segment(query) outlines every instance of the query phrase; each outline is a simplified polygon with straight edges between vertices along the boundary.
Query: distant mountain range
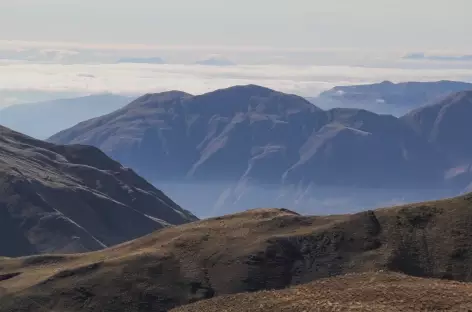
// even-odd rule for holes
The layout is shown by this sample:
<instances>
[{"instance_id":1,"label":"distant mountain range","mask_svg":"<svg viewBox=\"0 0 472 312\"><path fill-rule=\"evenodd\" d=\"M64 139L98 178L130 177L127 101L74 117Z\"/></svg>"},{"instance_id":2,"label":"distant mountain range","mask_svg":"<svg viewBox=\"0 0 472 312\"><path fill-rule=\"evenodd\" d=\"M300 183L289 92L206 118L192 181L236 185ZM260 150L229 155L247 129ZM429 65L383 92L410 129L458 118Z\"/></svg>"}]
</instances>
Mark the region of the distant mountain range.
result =
<instances>
[{"instance_id":1,"label":"distant mountain range","mask_svg":"<svg viewBox=\"0 0 472 312\"><path fill-rule=\"evenodd\" d=\"M447 120L464 120L460 127L443 126L446 118L431 105L400 118L383 116L356 108L320 110L303 99L267 90L267 94L258 94L256 85L220 91L196 97L182 92L171 92L166 95L148 95L146 103L138 104L143 98L120 111L131 99L115 95L107 94L41 103L13 106L0 112L0 123L38 138L43 138L92 118L113 112L112 116L99 117L100 128L88 121L59 136L61 143L77 142L91 143L101 148L114 158L134 168L172 196L181 205L191 208L201 217L234 212L267 205L274 207L288 207L304 213L351 212L359 209L453 196L464 190L472 191L472 168L466 158L462 160L446 147L447 142L456 142L460 150L468 147L462 143L467 132L467 112L459 116L447 117ZM444 86L435 91L441 94L456 87L465 88L469 84L452 82L381 84L370 85L374 90L383 84L386 91L402 85L412 93L427 95L437 85ZM439 115L441 128L421 129L409 115L425 115L430 109ZM296 114L286 112L285 104L297 99ZM377 110L387 107L397 109L396 104L374 104ZM172 98L183 96L185 104L177 103L173 109ZM435 138L437 131L445 134L451 132L447 139ZM374 155L380 160L372 161L371 149L383 151ZM268 110L279 100L280 111ZM367 93L369 86L357 86L362 92ZM400 180L405 180L412 186L418 180L416 187L408 187ZM227 166L225 153L229 154L231 166ZM377 183L386 170L385 181ZM423 164L422 157L433 163ZM307 116L301 117L305 111L312 110ZM237 115L242 117L241 124L236 119ZM232 98L238 99L239 109ZM362 133L376 134L363 137ZM403 147L403 141L408 143L408 148ZM246 98L237 95L246 92ZM359 104L355 101L346 106ZM358 138L352 141L349 136ZM216 148L222 142L222 148ZM429 178L423 172L429 172Z\"/></svg>"},{"instance_id":2,"label":"distant mountain range","mask_svg":"<svg viewBox=\"0 0 472 312\"><path fill-rule=\"evenodd\" d=\"M39 139L45 139L62 130L70 127L82 121L109 113L123 107L131 101L133 97L124 96L112 94L99 94L82 97L66 99L61 99L29 104L17 104L0 110L0 125L4 126Z\"/></svg>"},{"instance_id":3,"label":"distant mountain range","mask_svg":"<svg viewBox=\"0 0 472 312\"><path fill-rule=\"evenodd\" d=\"M322 110L299 96L285 94L254 85L232 87L198 96L194 96L178 91L145 95L123 108L110 114L81 123L50 138L51 142L63 144L89 144L98 147L113 158L131 167L151 181L200 181L226 181L267 185L293 185L346 186L407 189L412 188L443 187L446 183L446 175L470 164L470 155L464 139L468 128L466 118L472 91L458 93L444 99L435 106L447 108L447 114L443 114L443 110L432 110L433 117L429 117L430 106L411 113L415 118L409 115L399 118L387 115L379 115L362 109L342 108ZM441 120L431 133L415 120L429 120ZM460 188L468 186L458 179L454 181L454 187ZM456 130L449 130L442 125L456 125Z\"/></svg>"},{"instance_id":4,"label":"distant mountain range","mask_svg":"<svg viewBox=\"0 0 472 312\"><path fill-rule=\"evenodd\" d=\"M323 93L318 98L307 98L311 102L322 109L329 109L337 107L346 108L357 108L366 109L378 114L391 114L399 116L411 110L425 105L454 92L472 89L472 84L460 82L445 81L437 82L415 82L394 84L389 82L370 85L344 86L336 87ZM117 95L113 94L98 94L88 96L51 100L11 106L0 110L0 124L28 135L41 139L45 139L60 131L71 127L82 121L108 114L124 106L132 101L135 97ZM157 58L123 58L118 62L129 63L159 63L164 60ZM223 59L215 58L205 60L200 64L207 65L230 65ZM32 94L29 98L35 98Z\"/></svg>"},{"instance_id":5,"label":"distant mountain range","mask_svg":"<svg viewBox=\"0 0 472 312\"><path fill-rule=\"evenodd\" d=\"M44 253L71 253L97 250L145 235L153 231L170 225L181 224L196 220L194 216L180 207L165 195L132 171L107 157L104 153L93 147L76 145L62 146L36 140L0 126L0 256L20 256Z\"/></svg>"},{"instance_id":6,"label":"distant mountain range","mask_svg":"<svg viewBox=\"0 0 472 312\"><path fill-rule=\"evenodd\" d=\"M230 66L235 65L235 63L223 57L219 57L215 56L213 57L209 57L209 58L197 61L196 64L200 65L215 66Z\"/></svg>"},{"instance_id":7,"label":"distant mountain range","mask_svg":"<svg viewBox=\"0 0 472 312\"><path fill-rule=\"evenodd\" d=\"M437 102L452 93L467 90L472 90L472 84L464 82L450 81L424 82L415 82L393 83L389 81L373 84L346 86L339 86L321 93L319 97L313 98L309 98L310 101L322 108L342 107L345 108L363 108L378 113L399 116L404 114L411 110Z\"/></svg>"},{"instance_id":8,"label":"distant mountain range","mask_svg":"<svg viewBox=\"0 0 472 312\"><path fill-rule=\"evenodd\" d=\"M159 57L123 57L125 58L121 58L116 62L119 63L135 63L154 64L164 64L166 63L164 59Z\"/></svg>"}]
</instances>

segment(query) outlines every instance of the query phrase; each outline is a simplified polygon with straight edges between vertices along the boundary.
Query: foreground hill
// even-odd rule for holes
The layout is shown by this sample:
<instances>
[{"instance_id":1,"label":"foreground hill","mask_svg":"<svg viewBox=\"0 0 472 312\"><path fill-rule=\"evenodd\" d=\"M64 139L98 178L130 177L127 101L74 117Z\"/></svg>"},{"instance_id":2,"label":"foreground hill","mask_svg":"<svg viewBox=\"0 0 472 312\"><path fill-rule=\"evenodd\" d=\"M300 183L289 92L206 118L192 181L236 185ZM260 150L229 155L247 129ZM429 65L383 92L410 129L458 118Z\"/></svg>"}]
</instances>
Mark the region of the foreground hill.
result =
<instances>
[{"instance_id":1,"label":"foreground hill","mask_svg":"<svg viewBox=\"0 0 472 312\"><path fill-rule=\"evenodd\" d=\"M472 90L472 83L453 81L419 82L411 82L393 83L389 81L384 82L364 85L338 86L321 93L319 97L310 99L314 103L324 108L329 107L338 107L361 108L370 110L379 113L386 113L400 116L411 110L426 105L432 104L443 99L452 93L468 90Z\"/></svg>"},{"instance_id":2,"label":"foreground hill","mask_svg":"<svg viewBox=\"0 0 472 312\"><path fill-rule=\"evenodd\" d=\"M122 109L107 115L84 122L50 137L51 142L63 144L86 144L98 147L113 158L132 168L151 181L224 181L237 182L242 180L265 184L304 184L356 186L367 187L399 187L437 185L442 182L444 171L449 165L430 143L422 139L413 129L397 118L357 109L335 109L324 111L302 98L257 86L249 85L232 87L195 97L178 91L143 96Z\"/></svg>"},{"instance_id":3,"label":"foreground hill","mask_svg":"<svg viewBox=\"0 0 472 312\"><path fill-rule=\"evenodd\" d=\"M430 277L472 282L472 194L457 198L364 212L351 215L337 215L321 217L304 217L287 210L259 209L164 229L142 238L104 250L85 254L65 256L42 256L0 260L0 286L5 294L0 297L0 311L37 311L40 306L43 310L72 311L117 311L126 306L128 311L165 311L178 306L222 295L271 289L280 289L333 276L382 270L399 272L420 277ZM449 292L450 282L441 286ZM363 276L351 283L363 283ZM418 279L417 290L425 283ZM453 296L448 304L453 304L458 296ZM394 281L392 288L403 283Z\"/></svg>"},{"instance_id":4,"label":"foreground hill","mask_svg":"<svg viewBox=\"0 0 472 312\"><path fill-rule=\"evenodd\" d=\"M293 312L322 311L326 312L339 311L405 312L416 311L472 311L472 284L412 277L399 274L377 272L375 273L353 274L339 277L323 279L309 284L278 291L266 291L248 294L239 294L231 296L224 296L171 310L171 312L242 312Z\"/></svg>"},{"instance_id":5,"label":"foreground hill","mask_svg":"<svg viewBox=\"0 0 472 312\"><path fill-rule=\"evenodd\" d=\"M14 105L0 110L0 125L4 126L39 139L45 139L60 131L73 126L82 121L112 112L124 106L134 99L132 97L109 94L100 94L68 99L62 99L28 104Z\"/></svg>"},{"instance_id":6,"label":"foreground hill","mask_svg":"<svg viewBox=\"0 0 472 312\"><path fill-rule=\"evenodd\" d=\"M36 140L0 126L0 256L17 256L41 253L64 253L97 250L139 237L171 224L180 224L196 220L194 216L177 205L165 195L129 169L123 167L94 147L82 146L61 146Z\"/></svg>"}]
</instances>

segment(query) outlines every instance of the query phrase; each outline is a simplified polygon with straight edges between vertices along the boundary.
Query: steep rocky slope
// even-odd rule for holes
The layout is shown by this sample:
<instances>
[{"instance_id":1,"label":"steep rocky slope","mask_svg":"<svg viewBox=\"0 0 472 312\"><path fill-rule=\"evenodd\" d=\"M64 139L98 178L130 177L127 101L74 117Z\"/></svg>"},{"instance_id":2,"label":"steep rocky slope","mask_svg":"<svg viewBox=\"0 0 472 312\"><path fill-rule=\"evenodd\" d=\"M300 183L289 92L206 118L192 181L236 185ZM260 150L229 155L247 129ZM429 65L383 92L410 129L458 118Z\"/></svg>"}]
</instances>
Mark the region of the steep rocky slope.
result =
<instances>
[{"instance_id":1,"label":"steep rocky slope","mask_svg":"<svg viewBox=\"0 0 472 312\"><path fill-rule=\"evenodd\" d=\"M132 239L139 237L166 226L185 223L196 220L194 216L181 208L165 195L129 169L110 159L104 153L93 147L76 145L70 146L61 146L36 140L0 126L0 256L16 256L45 253L81 252L102 249Z\"/></svg>"}]
</instances>

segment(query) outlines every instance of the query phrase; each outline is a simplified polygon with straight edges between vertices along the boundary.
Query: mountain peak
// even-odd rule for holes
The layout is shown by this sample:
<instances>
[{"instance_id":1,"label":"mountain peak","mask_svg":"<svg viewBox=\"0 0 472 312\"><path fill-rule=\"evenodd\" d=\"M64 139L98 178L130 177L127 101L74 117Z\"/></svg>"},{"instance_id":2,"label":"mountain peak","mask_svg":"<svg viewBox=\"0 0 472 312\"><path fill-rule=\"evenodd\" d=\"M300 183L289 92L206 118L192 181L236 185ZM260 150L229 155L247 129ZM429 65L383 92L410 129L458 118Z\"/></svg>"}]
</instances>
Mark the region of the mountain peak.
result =
<instances>
[{"instance_id":1,"label":"mountain peak","mask_svg":"<svg viewBox=\"0 0 472 312\"><path fill-rule=\"evenodd\" d=\"M176 90L167 91L158 93L148 93L138 98L127 106L128 108L132 107L143 106L150 106L165 102L186 98L192 97L194 95L181 91Z\"/></svg>"},{"instance_id":2,"label":"mountain peak","mask_svg":"<svg viewBox=\"0 0 472 312\"><path fill-rule=\"evenodd\" d=\"M183 97L188 97L193 96L190 94L182 91L176 90L169 90L171 91L167 91L156 93L147 93L136 100L141 101L147 101L151 99L161 99L170 100Z\"/></svg>"},{"instance_id":3,"label":"mountain peak","mask_svg":"<svg viewBox=\"0 0 472 312\"><path fill-rule=\"evenodd\" d=\"M209 93L218 92L247 92L256 94L257 93L278 93L278 91L259 85L253 84L248 84L244 85L240 85L230 86L231 87L216 90Z\"/></svg>"},{"instance_id":4,"label":"mountain peak","mask_svg":"<svg viewBox=\"0 0 472 312\"><path fill-rule=\"evenodd\" d=\"M242 113L256 110L261 113L272 114L286 114L295 111L305 110L310 111L321 110L305 99L296 95L279 92L269 88L253 84L247 85L238 85L223 89L221 89L194 97L192 108L198 108L201 112L212 113L220 113L226 116L238 112Z\"/></svg>"}]
</instances>

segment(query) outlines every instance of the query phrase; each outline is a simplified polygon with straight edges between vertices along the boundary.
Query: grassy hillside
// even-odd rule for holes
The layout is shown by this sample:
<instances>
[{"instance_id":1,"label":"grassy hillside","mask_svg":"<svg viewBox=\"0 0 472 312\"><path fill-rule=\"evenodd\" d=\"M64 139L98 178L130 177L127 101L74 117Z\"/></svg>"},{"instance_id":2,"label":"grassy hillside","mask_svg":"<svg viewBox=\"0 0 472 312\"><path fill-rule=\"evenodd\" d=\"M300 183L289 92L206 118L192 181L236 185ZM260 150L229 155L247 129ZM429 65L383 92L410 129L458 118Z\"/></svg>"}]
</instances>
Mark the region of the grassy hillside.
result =
<instances>
[{"instance_id":1,"label":"grassy hillside","mask_svg":"<svg viewBox=\"0 0 472 312\"><path fill-rule=\"evenodd\" d=\"M7 293L0 297L0 311L37 311L41 306L44 310L73 311L119 311L126 305L128 311L165 311L178 306L222 295L271 289L280 289L338 275L386 270L422 277L429 277L472 282L472 194L452 199L376 210L350 215L304 217L287 210L271 209L259 209L164 229L139 239L97 252L65 256L40 256L0 260L0 285ZM444 283L444 289L456 284ZM410 279L418 282L421 287L422 280Z\"/></svg>"},{"instance_id":2,"label":"grassy hillside","mask_svg":"<svg viewBox=\"0 0 472 312\"><path fill-rule=\"evenodd\" d=\"M203 301L171 310L171 312L242 312L270 312L343 311L402 312L415 311L472 311L472 284L412 277L394 273L376 272L374 273L350 274L344 276L324 279L300 286L278 291L266 291L225 296Z\"/></svg>"}]
</instances>

